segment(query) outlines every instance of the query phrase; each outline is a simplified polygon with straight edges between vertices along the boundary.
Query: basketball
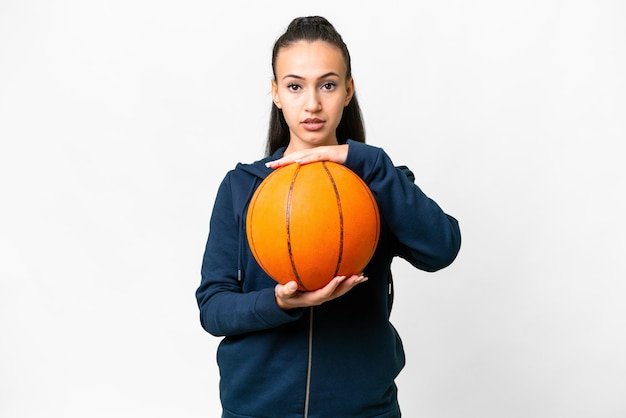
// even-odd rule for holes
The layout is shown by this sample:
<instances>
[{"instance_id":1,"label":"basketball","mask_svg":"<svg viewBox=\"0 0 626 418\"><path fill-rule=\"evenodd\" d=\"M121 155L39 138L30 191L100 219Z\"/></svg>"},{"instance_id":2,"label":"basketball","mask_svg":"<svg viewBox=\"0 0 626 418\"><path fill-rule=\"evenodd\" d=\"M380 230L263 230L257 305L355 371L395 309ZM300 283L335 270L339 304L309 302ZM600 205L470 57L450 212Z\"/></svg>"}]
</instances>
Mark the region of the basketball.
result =
<instances>
[{"instance_id":1,"label":"basketball","mask_svg":"<svg viewBox=\"0 0 626 418\"><path fill-rule=\"evenodd\" d=\"M295 163L276 169L262 181L251 199L246 217L246 234L253 256L261 267L272 279L282 284L296 280L300 291L316 290L326 285L335 276L348 276L361 273L373 255L378 242L380 230L380 217L375 199L368 186L351 170L341 164L325 161L301 165Z\"/></svg>"}]
</instances>

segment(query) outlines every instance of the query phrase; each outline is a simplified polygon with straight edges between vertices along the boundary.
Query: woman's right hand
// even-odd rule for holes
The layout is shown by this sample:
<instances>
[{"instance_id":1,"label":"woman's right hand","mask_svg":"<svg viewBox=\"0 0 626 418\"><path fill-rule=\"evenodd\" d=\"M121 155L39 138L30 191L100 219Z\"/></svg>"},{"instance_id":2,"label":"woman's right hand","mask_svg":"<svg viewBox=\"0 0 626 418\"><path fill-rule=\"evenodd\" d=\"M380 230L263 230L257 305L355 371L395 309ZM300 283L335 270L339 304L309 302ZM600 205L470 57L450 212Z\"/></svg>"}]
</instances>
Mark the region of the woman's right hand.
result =
<instances>
[{"instance_id":1,"label":"woman's right hand","mask_svg":"<svg viewBox=\"0 0 626 418\"><path fill-rule=\"evenodd\" d=\"M297 290L297 284L294 280L285 284L277 284L275 288L275 295L278 306L284 310L313 306L317 306L341 296L345 294L358 284L365 282L368 278L362 274L361 275L343 276L338 276L334 278L324 287L314 291L309 291L303 292Z\"/></svg>"}]
</instances>

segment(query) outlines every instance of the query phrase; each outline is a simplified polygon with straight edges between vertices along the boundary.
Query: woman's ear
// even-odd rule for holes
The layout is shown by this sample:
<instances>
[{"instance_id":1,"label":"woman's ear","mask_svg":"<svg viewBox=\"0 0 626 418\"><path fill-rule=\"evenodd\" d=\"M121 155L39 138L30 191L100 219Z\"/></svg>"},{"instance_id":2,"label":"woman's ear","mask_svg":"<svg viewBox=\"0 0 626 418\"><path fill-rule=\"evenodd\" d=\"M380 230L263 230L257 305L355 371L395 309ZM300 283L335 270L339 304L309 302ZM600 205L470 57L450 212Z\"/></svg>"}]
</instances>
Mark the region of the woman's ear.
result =
<instances>
[{"instance_id":1,"label":"woman's ear","mask_svg":"<svg viewBox=\"0 0 626 418\"><path fill-rule=\"evenodd\" d=\"M278 93L278 88L277 84L275 80L272 80L271 84L272 94L272 98L274 103L279 109L281 108L280 103L280 101Z\"/></svg>"},{"instance_id":2,"label":"woman's ear","mask_svg":"<svg viewBox=\"0 0 626 418\"><path fill-rule=\"evenodd\" d=\"M346 84L346 99L344 105L344 107L348 106L354 94L355 87L354 86L354 80L351 76L347 81Z\"/></svg>"}]
</instances>

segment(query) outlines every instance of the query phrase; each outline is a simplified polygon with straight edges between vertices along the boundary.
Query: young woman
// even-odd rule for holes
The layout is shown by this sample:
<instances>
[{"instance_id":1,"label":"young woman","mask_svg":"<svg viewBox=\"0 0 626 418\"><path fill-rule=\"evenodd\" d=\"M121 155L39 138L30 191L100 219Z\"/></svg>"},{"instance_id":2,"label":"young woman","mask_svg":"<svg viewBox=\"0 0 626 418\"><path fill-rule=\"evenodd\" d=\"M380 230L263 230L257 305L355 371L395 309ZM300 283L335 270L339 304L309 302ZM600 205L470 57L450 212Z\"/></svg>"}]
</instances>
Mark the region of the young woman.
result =
<instances>
[{"instance_id":1,"label":"young woman","mask_svg":"<svg viewBox=\"0 0 626 418\"><path fill-rule=\"evenodd\" d=\"M404 365L404 354L401 341L389 319L393 298L391 263L395 256L403 257L418 269L433 271L446 267L455 259L460 247L460 233L457 221L445 213L414 184L412 172L405 168L397 168L382 149L365 144L363 124L354 89L349 52L341 37L327 20L321 17L305 17L294 19L274 46L272 60L274 78L272 82L273 107L271 116L266 158L251 164L239 164L225 176L217 194L201 271L202 281L196 293L202 326L211 334L224 337L218 349L218 362L220 369L220 394L224 417L400 417L394 380ZM380 239L374 255L363 274L333 278L325 288L310 292L299 292L295 281L280 285L267 276L254 259L246 238L244 223L247 205L257 186L273 170L288 164L305 164L322 160L340 163L354 171L368 184L378 203L381 219Z\"/></svg>"}]
</instances>

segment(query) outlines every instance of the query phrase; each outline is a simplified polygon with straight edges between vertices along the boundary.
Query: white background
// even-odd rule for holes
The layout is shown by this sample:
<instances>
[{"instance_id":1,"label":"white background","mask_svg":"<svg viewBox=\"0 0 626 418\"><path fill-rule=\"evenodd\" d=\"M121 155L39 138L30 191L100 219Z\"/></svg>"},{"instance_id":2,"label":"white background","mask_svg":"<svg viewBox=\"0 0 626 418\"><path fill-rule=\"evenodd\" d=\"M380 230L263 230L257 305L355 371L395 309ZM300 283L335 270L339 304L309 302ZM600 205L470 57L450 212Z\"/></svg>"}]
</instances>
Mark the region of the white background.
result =
<instances>
[{"instance_id":1,"label":"white background","mask_svg":"<svg viewBox=\"0 0 626 418\"><path fill-rule=\"evenodd\" d=\"M563 1L314 2L305 8L292 1L176 1L116 0L105 2L0 0L0 417L218 417L220 412L215 351L219 340L201 330L194 294L216 189L226 171L239 161L250 162L262 157L270 106L271 46L293 17L314 14L326 15L342 34L352 53L355 80L370 144L383 147L395 162L412 167L423 190L460 221L464 243L456 263L435 275L414 270L401 260L394 264L397 298L392 318L404 340L408 363L397 382L404 416L411 418L626 417L626 309L624 144L626 137L626 3L617 0Z\"/></svg>"}]
</instances>

